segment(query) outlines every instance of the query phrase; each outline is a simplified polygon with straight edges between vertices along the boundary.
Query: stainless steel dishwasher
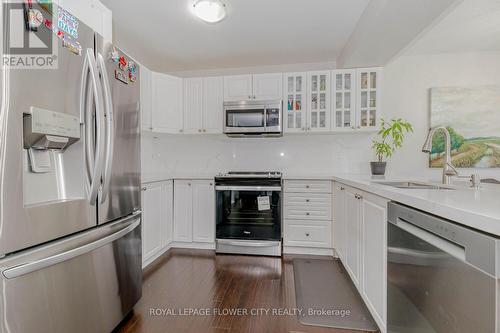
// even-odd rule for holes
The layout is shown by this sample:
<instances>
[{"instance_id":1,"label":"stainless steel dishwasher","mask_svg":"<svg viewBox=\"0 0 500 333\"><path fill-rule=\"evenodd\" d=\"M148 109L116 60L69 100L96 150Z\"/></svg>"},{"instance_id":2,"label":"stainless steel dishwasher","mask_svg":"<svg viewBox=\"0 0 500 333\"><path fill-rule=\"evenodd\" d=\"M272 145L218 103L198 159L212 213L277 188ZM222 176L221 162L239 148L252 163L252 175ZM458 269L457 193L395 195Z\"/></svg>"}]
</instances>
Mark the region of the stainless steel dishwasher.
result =
<instances>
[{"instance_id":1,"label":"stainless steel dishwasher","mask_svg":"<svg viewBox=\"0 0 500 333\"><path fill-rule=\"evenodd\" d=\"M497 322L498 314L497 310L499 297L498 250L500 244L498 238L396 203L389 203L388 222L388 258L387 273L388 307L387 311L388 333L469 333L473 332L490 333L500 333Z\"/></svg>"}]
</instances>

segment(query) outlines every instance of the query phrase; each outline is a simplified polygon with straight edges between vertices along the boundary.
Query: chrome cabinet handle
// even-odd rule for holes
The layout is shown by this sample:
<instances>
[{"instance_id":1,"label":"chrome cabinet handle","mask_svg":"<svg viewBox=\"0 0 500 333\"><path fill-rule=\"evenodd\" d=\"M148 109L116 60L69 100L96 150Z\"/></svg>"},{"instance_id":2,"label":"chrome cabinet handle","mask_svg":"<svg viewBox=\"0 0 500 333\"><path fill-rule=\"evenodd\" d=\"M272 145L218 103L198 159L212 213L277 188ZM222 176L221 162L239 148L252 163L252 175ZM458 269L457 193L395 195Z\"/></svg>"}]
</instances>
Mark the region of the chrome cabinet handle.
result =
<instances>
[{"instance_id":1,"label":"chrome cabinet handle","mask_svg":"<svg viewBox=\"0 0 500 333\"><path fill-rule=\"evenodd\" d=\"M344 187L340 187L340 190L344 191L346 189Z\"/></svg>"},{"instance_id":2,"label":"chrome cabinet handle","mask_svg":"<svg viewBox=\"0 0 500 333\"><path fill-rule=\"evenodd\" d=\"M183 129L179 129L179 132L182 133L183 131Z\"/></svg>"},{"instance_id":3,"label":"chrome cabinet handle","mask_svg":"<svg viewBox=\"0 0 500 333\"><path fill-rule=\"evenodd\" d=\"M101 203L104 203L107 198L109 192L112 169L112 164L114 149L114 143L115 131L114 124L113 103L109 79L105 64L104 57L98 52L97 63L98 67L103 83L106 125L106 156L104 162L104 172L102 178L101 199Z\"/></svg>"},{"instance_id":4,"label":"chrome cabinet handle","mask_svg":"<svg viewBox=\"0 0 500 333\"><path fill-rule=\"evenodd\" d=\"M306 212L306 216L310 216L310 213L308 212Z\"/></svg>"},{"instance_id":5,"label":"chrome cabinet handle","mask_svg":"<svg viewBox=\"0 0 500 333\"><path fill-rule=\"evenodd\" d=\"M306 189L309 189L311 187L308 185L306 185Z\"/></svg>"},{"instance_id":6,"label":"chrome cabinet handle","mask_svg":"<svg viewBox=\"0 0 500 333\"><path fill-rule=\"evenodd\" d=\"M308 238L310 235L309 233L305 233L305 234Z\"/></svg>"},{"instance_id":7,"label":"chrome cabinet handle","mask_svg":"<svg viewBox=\"0 0 500 333\"><path fill-rule=\"evenodd\" d=\"M252 99L252 96L250 95L249 94L248 99Z\"/></svg>"},{"instance_id":8,"label":"chrome cabinet handle","mask_svg":"<svg viewBox=\"0 0 500 333\"><path fill-rule=\"evenodd\" d=\"M141 191L143 191L143 192L147 190L147 187L143 187L142 186Z\"/></svg>"},{"instance_id":9,"label":"chrome cabinet handle","mask_svg":"<svg viewBox=\"0 0 500 333\"><path fill-rule=\"evenodd\" d=\"M310 199L306 199L306 202L310 202Z\"/></svg>"},{"instance_id":10,"label":"chrome cabinet handle","mask_svg":"<svg viewBox=\"0 0 500 333\"><path fill-rule=\"evenodd\" d=\"M203 132L206 132L206 129L203 129Z\"/></svg>"}]
</instances>

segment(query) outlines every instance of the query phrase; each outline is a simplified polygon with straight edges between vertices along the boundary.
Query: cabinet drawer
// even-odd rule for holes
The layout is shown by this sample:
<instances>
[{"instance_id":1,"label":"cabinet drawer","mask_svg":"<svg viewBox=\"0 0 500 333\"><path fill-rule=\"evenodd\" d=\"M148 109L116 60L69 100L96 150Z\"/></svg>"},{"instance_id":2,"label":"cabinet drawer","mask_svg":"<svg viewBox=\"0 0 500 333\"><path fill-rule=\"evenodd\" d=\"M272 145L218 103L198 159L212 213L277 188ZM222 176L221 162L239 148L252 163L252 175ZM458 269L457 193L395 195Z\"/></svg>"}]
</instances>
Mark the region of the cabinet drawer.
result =
<instances>
[{"instance_id":1,"label":"cabinet drawer","mask_svg":"<svg viewBox=\"0 0 500 333\"><path fill-rule=\"evenodd\" d=\"M285 206L294 206L315 207L332 207L332 195L327 193L286 193L284 196L284 202Z\"/></svg>"},{"instance_id":2,"label":"cabinet drawer","mask_svg":"<svg viewBox=\"0 0 500 333\"><path fill-rule=\"evenodd\" d=\"M306 193L332 193L332 181L314 180L285 180L284 190L285 192Z\"/></svg>"},{"instance_id":3,"label":"cabinet drawer","mask_svg":"<svg viewBox=\"0 0 500 333\"><path fill-rule=\"evenodd\" d=\"M285 220L284 246L294 246L317 247L331 247L331 226L298 225L292 224L288 224ZM308 222L304 221L306 223Z\"/></svg>"},{"instance_id":4,"label":"cabinet drawer","mask_svg":"<svg viewBox=\"0 0 500 333\"><path fill-rule=\"evenodd\" d=\"M285 193L284 202L284 218L289 219L313 220L330 221L332 218L332 198L330 194L307 194L297 193L291 194Z\"/></svg>"}]
</instances>

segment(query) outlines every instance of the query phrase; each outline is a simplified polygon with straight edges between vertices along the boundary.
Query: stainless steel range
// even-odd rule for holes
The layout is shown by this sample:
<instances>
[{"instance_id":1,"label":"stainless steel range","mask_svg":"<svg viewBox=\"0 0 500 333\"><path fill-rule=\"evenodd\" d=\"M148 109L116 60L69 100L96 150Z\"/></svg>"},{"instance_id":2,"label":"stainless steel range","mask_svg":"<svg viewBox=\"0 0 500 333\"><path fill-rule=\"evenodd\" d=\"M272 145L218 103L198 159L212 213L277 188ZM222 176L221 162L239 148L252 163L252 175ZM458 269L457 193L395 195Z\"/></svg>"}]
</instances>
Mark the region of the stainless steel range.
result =
<instances>
[{"instance_id":1,"label":"stainless steel range","mask_svg":"<svg viewBox=\"0 0 500 333\"><path fill-rule=\"evenodd\" d=\"M282 222L281 215L281 204L282 176L280 172L230 172L216 177L216 252L221 253L230 253L277 256L281 255Z\"/></svg>"}]
</instances>

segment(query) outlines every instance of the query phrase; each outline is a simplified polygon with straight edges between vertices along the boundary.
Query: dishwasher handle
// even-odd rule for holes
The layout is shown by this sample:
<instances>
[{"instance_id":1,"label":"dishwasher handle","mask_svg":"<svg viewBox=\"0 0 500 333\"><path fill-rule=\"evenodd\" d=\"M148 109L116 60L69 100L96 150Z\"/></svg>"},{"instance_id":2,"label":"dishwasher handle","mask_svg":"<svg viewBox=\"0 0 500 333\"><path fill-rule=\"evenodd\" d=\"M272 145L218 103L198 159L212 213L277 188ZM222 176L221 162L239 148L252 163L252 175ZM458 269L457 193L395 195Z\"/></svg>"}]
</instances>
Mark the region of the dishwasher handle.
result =
<instances>
[{"instance_id":1,"label":"dishwasher handle","mask_svg":"<svg viewBox=\"0 0 500 333\"><path fill-rule=\"evenodd\" d=\"M407 222L400 218L399 217L396 225L403 230L419 238L433 246L462 261L466 261L466 255L465 248L448 240L442 238L424 229L418 227L412 224Z\"/></svg>"}]
</instances>

